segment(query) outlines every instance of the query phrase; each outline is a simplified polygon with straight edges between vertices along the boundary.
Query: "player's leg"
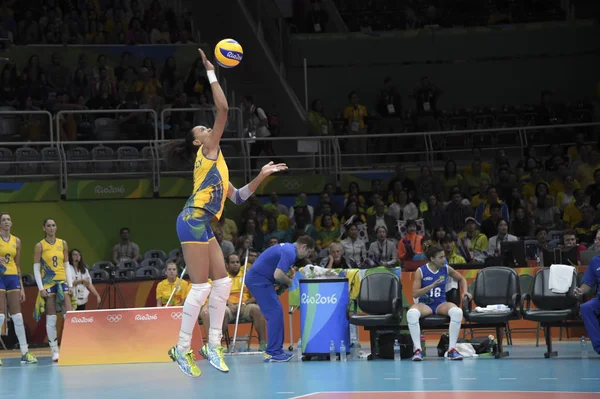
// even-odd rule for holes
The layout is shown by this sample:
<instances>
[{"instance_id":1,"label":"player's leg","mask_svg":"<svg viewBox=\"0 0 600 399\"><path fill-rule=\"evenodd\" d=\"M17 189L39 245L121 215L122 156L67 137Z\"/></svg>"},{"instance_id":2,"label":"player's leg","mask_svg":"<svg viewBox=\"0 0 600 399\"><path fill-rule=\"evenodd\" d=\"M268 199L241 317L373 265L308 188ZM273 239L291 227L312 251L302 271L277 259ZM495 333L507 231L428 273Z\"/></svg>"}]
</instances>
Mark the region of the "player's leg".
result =
<instances>
[{"instance_id":1,"label":"player's leg","mask_svg":"<svg viewBox=\"0 0 600 399\"><path fill-rule=\"evenodd\" d=\"M266 339L267 335L266 330L266 321L261 311L259 306L256 304L250 304L246 306L246 311L249 318L253 321L254 327L257 332L259 340L259 350L263 352L266 348Z\"/></svg>"},{"instance_id":2,"label":"player's leg","mask_svg":"<svg viewBox=\"0 0 600 399\"><path fill-rule=\"evenodd\" d=\"M209 267L208 246L206 235L206 228L210 222L209 214L197 209L184 209L177 218L177 233L181 243L182 251L191 283L191 288L186 298L183 308L181 325L178 344L169 350L169 355L173 361L177 362L180 369L185 375L197 377L202 373L196 364L194 355L190 348L193 331L198 319L202 307L206 301L211 290L211 286L208 282Z\"/></svg>"},{"instance_id":3,"label":"player's leg","mask_svg":"<svg viewBox=\"0 0 600 399\"><path fill-rule=\"evenodd\" d=\"M21 359L21 363L32 364L37 363L37 359L28 350L28 346L23 317L21 311L21 291L20 282L18 276L14 276L17 284L10 288L13 288L7 292L8 309L14 324L15 333L18 339L22 355ZM0 309L3 309L3 306L0 299ZM0 291L0 296L3 296L1 292Z\"/></svg>"},{"instance_id":4,"label":"player's leg","mask_svg":"<svg viewBox=\"0 0 600 399\"><path fill-rule=\"evenodd\" d=\"M5 296L6 290L4 286L4 275L0 275L0 309L5 309ZM1 311L0 314L0 332L1 332L3 325L5 321L5 315L3 311ZM0 366L2 366L2 362L0 358Z\"/></svg>"},{"instance_id":5,"label":"player's leg","mask_svg":"<svg viewBox=\"0 0 600 399\"><path fill-rule=\"evenodd\" d=\"M208 340L208 344L202 348L202 354L207 356L211 364L220 371L227 372L230 370L225 362L224 355L225 350L221 344L223 325L229 320L224 320L232 282L227 273L225 267L224 259L222 251L209 226L207 226L209 269L209 273L212 280L212 288L208 302L208 309L210 321L210 326Z\"/></svg>"},{"instance_id":6,"label":"player's leg","mask_svg":"<svg viewBox=\"0 0 600 399\"><path fill-rule=\"evenodd\" d=\"M57 362L59 358L59 350L57 340L57 331L56 324L57 326L56 305L56 289L58 289L58 284L55 285L45 290L48 294L47 298L45 298L46 322L46 328L48 340L51 349L52 355L52 361Z\"/></svg>"},{"instance_id":7,"label":"player's leg","mask_svg":"<svg viewBox=\"0 0 600 399\"><path fill-rule=\"evenodd\" d=\"M62 284L63 294L64 294L63 311L63 315L67 312L72 310L71 294L68 291L68 285L66 284Z\"/></svg>"},{"instance_id":8,"label":"player's leg","mask_svg":"<svg viewBox=\"0 0 600 399\"><path fill-rule=\"evenodd\" d=\"M437 307L436 314L443 315L450 317L449 336L449 343L448 358L452 360L462 360L463 357L456 349L457 340L460 332L463 315L462 309L452 302L444 302Z\"/></svg>"},{"instance_id":9,"label":"player's leg","mask_svg":"<svg viewBox=\"0 0 600 399\"><path fill-rule=\"evenodd\" d=\"M407 313L407 321L410 334L413 342L414 350L413 361L418 361L422 360L422 351L420 337L421 333L419 321L421 317L425 317L432 314L432 309L428 306L424 304L413 304Z\"/></svg>"},{"instance_id":10,"label":"player's leg","mask_svg":"<svg viewBox=\"0 0 600 399\"><path fill-rule=\"evenodd\" d=\"M600 298L593 298L580 306L580 310L585 327L594 349L600 355L600 319L599 321L600 313Z\"/></svg>"}]
</instances>

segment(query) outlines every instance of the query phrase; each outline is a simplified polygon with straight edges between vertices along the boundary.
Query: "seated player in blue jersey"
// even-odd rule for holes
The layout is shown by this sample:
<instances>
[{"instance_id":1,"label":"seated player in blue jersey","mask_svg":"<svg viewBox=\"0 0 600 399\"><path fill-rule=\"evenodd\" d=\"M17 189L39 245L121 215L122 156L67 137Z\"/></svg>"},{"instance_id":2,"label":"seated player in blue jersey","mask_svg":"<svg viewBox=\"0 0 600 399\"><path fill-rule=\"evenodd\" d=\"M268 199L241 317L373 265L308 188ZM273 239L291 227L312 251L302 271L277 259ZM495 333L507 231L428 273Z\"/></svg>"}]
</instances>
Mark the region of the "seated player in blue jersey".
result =
<instances>
[{"instance_id":1,"label":"seated player in blue jersey","mask_svg":"<svg viewBox=\"0 0 600 399\"><path fill-rule=\"evenodd\" d=\"M264 355L264 362L286 362L292 357L292 353L286 353L283 348L284 336L284 320L283 309L275 289L275 284L291 286L293 281L286 275L298 259L306 259L314 249L315 243L313 239L308 236L300 236L295 243L282 243L268 248L259 256L247 272L245 285L256 300L262 313L267 321L267 329L268 343Z\"/></svg>"},{"instance_id":2,"label":"seated player in blue jersey","mask_svg":"<svg viewBox=\"0 0 600 399\"><path fill-rule=\"evenodd\" d=\"M600 267L600 255L594 257L588 266L583 277L581 286L575 289L575 294L581 296L589 294L594 286L598 289L599 295L586 302L581 305L580 310L584 323L587 332L593 347L596 352L600 355Z\"/></svg>"},{"instance_id":3,"label":"seated player in blue jersey","mask_svg":"<svg viewBox=\"0 0 600 399\"><path fill-rule=\"evenodd\" d=\"M452 360L462 360L463 356L455 349L463 316L462 310L454 303L446 301L446 283L449 276L455 279L459 284L461 290L470 300L466 279L446 263L444 251L441 247L435 245L426 249L425 254L428 263L422 266L415 272L412 291L415 304L407 311L407 320L410 333L415 349L412 361L422 361L423 357L420 339L420 328L419 319L433 314L443 315L450 317L448 358Z\"/></svg>"}]
</instances>

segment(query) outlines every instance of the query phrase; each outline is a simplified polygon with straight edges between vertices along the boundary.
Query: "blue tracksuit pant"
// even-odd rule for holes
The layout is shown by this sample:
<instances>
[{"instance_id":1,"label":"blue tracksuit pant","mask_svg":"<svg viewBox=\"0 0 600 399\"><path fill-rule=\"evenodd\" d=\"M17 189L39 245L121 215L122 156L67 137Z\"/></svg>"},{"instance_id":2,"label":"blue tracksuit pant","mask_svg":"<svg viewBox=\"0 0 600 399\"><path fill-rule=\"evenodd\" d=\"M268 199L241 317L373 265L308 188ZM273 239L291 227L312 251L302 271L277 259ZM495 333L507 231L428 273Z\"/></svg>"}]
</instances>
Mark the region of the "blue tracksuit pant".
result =
<instances>
[{"instance_id":1,"label":"blue tracksuit pant","mask_svg":"<svg viewBox=\"0 0 600 399\"><path fill-rule=\"evenodd\" d=\"M283 353L284 333L284 320L283 309L274 287L274 283L265 277L256 273L252 273L252 268L247 272L245 284L248 289L257 302L263 315L267 321L268 343L266 353L270 355L275 355Z\"/></svg>"},{"instance_id":2,"label":"blue tracksuit pant","mask_svg":"<svg viewBox=\"0 0 600 399\"><path fill-rule=\"evenodd\" d=\"M600 299L596 297L581 305L580 310L581 315L583 319L586 330L591 341L593 347L596 352L600 354L600 319L599 321L600 313Z\"/></svg>"}]
</instances>

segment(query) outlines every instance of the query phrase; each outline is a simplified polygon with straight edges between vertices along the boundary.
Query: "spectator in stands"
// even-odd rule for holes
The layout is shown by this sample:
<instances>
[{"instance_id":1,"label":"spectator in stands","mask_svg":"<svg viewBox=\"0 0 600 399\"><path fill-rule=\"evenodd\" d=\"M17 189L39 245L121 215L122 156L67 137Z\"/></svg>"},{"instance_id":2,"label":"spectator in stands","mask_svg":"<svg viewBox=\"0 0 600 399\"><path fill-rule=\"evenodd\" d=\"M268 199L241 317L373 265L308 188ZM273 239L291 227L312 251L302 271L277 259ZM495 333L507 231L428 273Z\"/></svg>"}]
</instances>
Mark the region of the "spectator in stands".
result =
<instances>
[{"instance_id":1,"label":"spectator in stands","mask_svg":"<svg viewBox=\"0 0 600 399\"><path fill-rule=\"evenodd\" d=\"M277 218L273 215L268 215L266 218L266 227L264 237L265 246L271 238L275 238L279 242L285 242L286 236L286 230L278 228Z\"/></svg>"},{"instance_id":2,"label":"spectator in stands","mask_svg":"<svg viewBox=\"0 0 600 399\"><path fill-rule=\"evenodd\" d=\"M434 131L439 130L439 125L437 121L437 116L438 112L437 105L438 100L443 91L433 84L428 76L423 76L420 81L420 82L414 90L412 96L416 102L416 108L417 124L419 131Z\"/></svg>"},{"instance_id":3,"label":"spectator in stands","mask_svg":"<svg viewBox=\"0 0 600 399\"><path fill-rule=\"evenodd\" d=\"M290 221L286 214L283 214L279 212L277 207L271 203L263 206L263 209L265 213L266 218L271 217L275 218L276 222L277 229L283 230L283 231L287 230L290 226ZM267 221L265 220L262 226L262 230L265 231L267 228Z\"/></svg>"},{"instance_id":4,"label":"spectator in stands","mask_svg":"<svg viewBox=\"0 0 600 399\"><path fill-rule=\"evenodd\" d=\"M554 198L549 194L547 194L544 199L539 201L533 212L536 224L536 226L540 226L545 227L550 230L560 228L562 224L560 218L560 211L554 204Z\"/></svg>"},{"instance_id":5,"label":"spectator in stands","mask_svg":"<svg viewBox=\"0 0 600 399\"><path fill-rule=\"evenodd\" d=\"M445 165L444 169L443 192L443 198L448 199L452 198L451 197L450 193L453 187L463 187L463 176L457 172L457 166L455 160L448 160Z\"/></svg>"},{"instance_id":6,"label":"spectator in stands","mask_svg":"<svg viewBox=\"0 0 600 399\"><path fill-rule=\"evenodd\" d=\"M149 44L149 39L147 34L142 28L142 23L140 19L134 16L129 22L129 29L125 37L126 44L130 45L143 44Z\"/></svg>"},{"instance_id":7,"label":"spectator in stands","mask_svg":"<svg viewBox=\"0 0 600 399\"><path fill-rule=\"evenodd\" d=\"M400 189L404 188L410 192L412 191L416 191L416 187L415 182L406 175L406 171L405 167L400 164L396 165L395 173L388 185L388 191L394 193L392 192L396 192L397 182L401 183ZM389 203L393 202L392 200L388 200Z\"/></svg>"},{"instance_id":8,"label":"spectator in stands","mask_svg":"<svg viewBox=\"0 0 600 399\"><path fill-rule=\"evenodd\" d=\"M96 306L101 305L101 298L94 286L87 266L80 251L77 249L71 249L69 252L69 262L73 279L72 285L73 289L73 295L75 295L77 308L75 310L85 310L90 291L96 296Z\"/></svg>"},{"instance_id":9,"label":"spectator in stands","mask_svg":"<svg viewBox=\"0 0 600 399\"><path fill-rule=\"evenodd\" d=\"M501 218L497 223L497 234L493 236L489 239L488 248L487 250L488 256L496 256L496 257L501 255L501 242L514 242L518 241L518 237L515 236L508 233L509 226L507 221Z\"/></svg>"},{"instance_id":10,"label":"spectator in stands","mask_svg":"<svg viewBox=\"0 0 600 399\"><path fill-rule=\"evenodd\" d=\"M585 142L585 135L582 133L578 133L575 137L575 145L568 148L568 149L567 153L571 161L576 161L581 159L581 148L583 147L587 147L586 150L591 150L590 146L586 145Z\"/></svg>"},{"instance_id":11,"label":"spectator in stands","mask_svg":"<svg viewBox=\"0 0 600 399\"><path fill-rule=\"evenodd\" d=\"M84 97L86 100L90 99L92 90L91 82L89 80L83 69L78 68L75 72L72 80L69 87L69 94L71 98L77 98L80 96Z\"/></svg>"},{"instance_id":12,"label":"spectator in stands","mask_svg":"<svg viewBox=\"0 0 600 399\"><path fill-rule=\"evenodd\" d=\"M310 216L308 212L306 207L297 207L296 211L296 215L294 219L295 223L287 229L286 242L295 242L296 238L300 236L299 231L307 235L316 240L317 230L311 222Z\"/></svg>"},{"instance_id":13,"label":"spectator in stands","mask_svg":"<svg viewBox=\"0 0 600 399\"><path fill-rule=\"evenodd\" d=\"M347 229L347 237L340 242L344 250L344 254L351 259L358 265L361 265L364 260L367 259L366 250L364 242L359 238L358 233L358 228L356 224L350 224Z\"/></svg>"},{"instance_id":14,"label":"spectator in stands","mask_svg":"<svg viewBox=\"0 0 600 399\"><path fill-rule=\"evenodd\" d=\"M460 189L458 187L454 187L451 191L451 202L447 204L442 214L443 224L447 232L453 234L457 234L463 230L466 218L473 216L473 211L470 205L464 203Z\"/></svg>"},{"instance_id":15,"label":"spectator in stands","mask_svg":"<svg viewBox=\"0 0 600 399\"><path fill-rule=\"evenodd\" d=\"M115 265L119 264L122 261L132 260L137 262L141 260L140 249L138 245L134 242L130 240L130 231L128 227L124 227L120 229L120 242L113 247L112 254L112 259Z\"/></svg>"},{"instance_id":16,"label":"spectator in stands","mask_svg":"<svg viewBox=\"0 0 600 399\"><path fill-rule=\"evenodd\" d=\"M233 220L226 217L227 216L223 216L217 221L211 222L211 227L213 231L219 226L223 233L223 239L227 241L234 242L236 241L238 234L238 229L236 224Z\"/></svg>"},{"instance_id":17,"label":"spectator in stands","mask_svg":"<svg viewBox=\"0 0 600 399\"><path fill-rule=\"evenodd\" d=\"M286 216L286 218L289 213L289 210L287 206L284 205L279 203L279 198L277 193L275 192L271 192L270 197L271 204L273 204L276 208L279 213L280 214Z\"/></svg>"},{"instance_id":18,"label":"spectator in stands","mask_svg":"<svg viewBox=\"0 0 600 399\"><path fill-rule=\"evenodd\" d=\"M550 245L549 247L550 242L548 239L548 231L545 227L540 227L536 229L535 233L535 237L537 242L538 250L538 254L542 253L541 249L550 249Z\"/></svg>"},{"instance_id":19,"label":"spectator in stands","mask_svg":"<svg viewBox=\"0 0 600 399\"><path fill-rule=\"evenodd\" d=\"M588 247L588 250L596 251L600 252L600 229L598 230L597 230L595 235L593 236L595 237L594 242L591 246Z\"/></svg>"},{"instance_id":20,"label":"spectator in stands","mask_svg":"<svg viewBox=\"0 0 600 399\"><path fill-rule=\"evenodd\" d=\"M157 307L172 306L182 306L191 288L191 284L182 279L177 287L179 281L177 265L173 262L166 262L165 269L166 278L157 284L156 291ZM167 303L172 294L173 295L170 303Z\"/></svg>"},{"instance_id":21,"label":"spectator in stands","mask_svg":"<svg viewBox=\"0 0 600 399\"><path fill-rule=\"evenodd\" d=\"M223 231L220 226L219 224L212 229L216 239L220 246L222 250L224 256L226 259L227 257L235 252L235 248L232 242L227 240L224 240L223 235Z\"/></svg>"},{"instance_id":22,"label":"spectator in stands","mask_svg":"<svg viewBox=\"0 0 600 399\"><path fill-rule=\"evenodd\" d=\"M513 189L517 188L515 182L512 182L510 178L511 173L509 166L503 165L496 170L498 170L498 174L495 186L496 186L498 193L499 198L503 201L507 203L509 214L512 210L510 201L511 195Z\"/></svg>"},{"instance_id":23,"label":"spectator in stands","mask_svg":"<svg viewBox=\"0 0 600 399\"><path fill-rule=\"evenodd\" d=\"M339 242L341 234L340 232L339 225L336 227L333 222L333 217L329 214L325 214L321 216L321 224L319 228L317 228L316 239L316 247L319 251L327 248L334 242Z\"/></svg>"},{"instance_id":24,"label":"spectator in stands","mask_svg":"<svg viewBox=\"0 0 600 399\"><path fill-rule=\"evenodd\" d=\"M317 214L315 218L315 226L318 231L321 227L321 217L325 215L329 215L332 217L333 225L336 229L340 229L340 223L339 219L333 210L331 203L323 203L320 207L319 212L316 212Z\"/></svg>"},{"instance_id":25,"label":"spectator in stands","mask_svg":"<svg viewBox=\"0 0 600 399\"><path fill-rule=\"evenodd\" d=\"M47 68L46 73L47 82L48 86L56 91L67 91L70 83L70 72L69 68L61 64L61 59L59 54L55 53L52 56L50 66Z\"/></svg>"},{"instance_id":26,"label":"spectator in stands","mask_svg":"<svg viewBox=\"0 0 600 399\"><path fill-rule=\"evenodd\" d=\"M374 206L375 214L367 217L367 226L369 226L369 240L374 241L377 235L377 229L382 226L386 228L386 237L388 232L392 238L395 236L397 231L397 224L396 219L385 213L385 207L384 203L379 199Z\"/></svg>"},{"instance_id":27,"label":"spectator in stands","mask_svg":"<svg viewBox=\"0 0 600 399\"><path fill-rule=\"evenodd\" d=\"M488 177L492 175L492 169L490 164L482 159L482 153L481 148L477 147L473 147L470 158L472 160L465 168L463 173L464 177L469 176L473 174L473 164L476 162L480 162L481 168L481 172L488 175Z\"/></svg>"},{"instance_id":28,"label":"spectator in stands","mask_svg":"<svg viewBox=\"0 0 600 399\"><path fill-rule=\"evenodd\" d=\"M499 199L498 193L496 187L492 186L487 189L486 195L486 200L482 203L477 206L475 213L475 218L480 224L488 218L491 214L491 204L499 204L501 212L500 211L500 216L504 219L508 221L510 217L507 205Z\"/></svg>"},{"instance_id":29,"label":"spectator in stands","mask_svg":"<svg viewBox=\"0 0 600 399\"><path fill-rule=\"evenodd\" d=\"M594 172L594 183L587 186L585 191L585 195L590 198L590 204L594 209L598 209L598 205L600 204L600 168L597 168Z\"/></svg>"},{"instance_id":30,"label":"spectator in stands","mask_svg":"<svg viewBox=\"0 0 600 399\"><path fill-rule=\"evenodd\" d=\"M469 217L465 219L465 230L458 234L458 240L460 245L466 256L465 259L467 263L476 262L483 262L484 258L484 251L487 251L488 245L488 240L487 236L478 230L479 225L474 217Z\"/></svg>"},{"instance_id":31,"label":"spectator in stands","mask_svg":"<svg viewBox=\"0 0 600 399\"><path fill-rule=\"evenodd\" d=\"M488 237L488 239L494 236L498 233L498 224L502 218L501 213L502 207L500 203L494 202L489 207L489 217L482 222L480 226L480 231Z\"/></svg>"},{"instance_id":32,"label":"spectator in stands","mask_svg":"<svg viewBox=\"0 0 600 399\"><path fill-rule=\"evenodd\" d=\"M160 78L160 82L163 88L164 94L167 99L167 102L170 103L179 93L183 94L183 82L178 78L177 73L177 69L176 60L173 56L167 58L164 65ZM185 101L184 104L179 105L185 105Z\"/></svg>"},{"instance_id":33,"label":"spectator in stands","mask_svg":"<svg viewBox=\"0 0 600 399\"><path fill-rule=\"evenodd\" d=\"M277 245L280 243L278 239L274 237L272 237L267 240L266 239L265 249L266 249L272 246Z\"/></svg>"},{"instance_id":34,"label":"spectator in stands","mask_svg":"<svg viewBox=\"0 0 600 399\"><path fill-rule=\"evenodd\" d=\"M436 178L433 174L429 166L425 165L421 167L420 174L416 181L417 193L418 201L420 201L419 208L421 213L426 210L426 202L430 195L435 195L439 197L441 192L439 183Z\"/></svg>"},{"instance_id":35,"label":"spectator in stands","mask_svg":"<svg viewBox=\"0 0 600 399\"><path fill-rule=\"evenodd\" d=\"M417 225L415 220L408 220L406 223L406 233L403 238L399 241L398 246L398 258L403 261L409 261L413 259L416 255L423 253L422 244L423 236L417 233Z\"/></svg>"},{"instance_id":36,"label":"spectator in stands","mask_svg":"<svg viewBox=\"0 0 600 399\"><path fill-rule=\"evenodd\" d=\"M87 102L86 106L90 109L115 109L118 104L118 101L114 93L114 86L112 86L110 82L105 81L100 83L98 88L95 92L95 96L91 100Z\"/></svg>"},{"instance_id":37,"label":"spectator in stands","mask_svg":"<svg viewBox=\"0 0 600 399\"><path fill-rule=\"evenodd\" d=\"M466 262L464 258L456 253L456 246L453 239L449 236L445 236L441 241L441 246L444 250L444 252L446 259L446 263L450 265L465 264Z\"/></svg>"},{"instance_id":38,"label":"spectator in stands","mask_svg":"<svg viewBox=\"0 0 600 399\"><path fill-rule=\"evenodd\" d=\"M168 21L163 21L160 27L154 27L151 32L150 39L152 44L171 44L170 29Z\"/></svg>"},{"instance_id":39,"label":"spectator in stands","mask_svg":"<svg viewBox=\"0 0 600 399\"><path fill-rule=\"evenodd\" d=\"M577 235L575 231L571 229L569 229L565 231L564 230L562 238L563 240L562 250L569 250L575 247L577 248L577 255L578 265L580 265L580 252L587 249L585 245L581 244L577 244Z\"/></svg>"},{"instance_id":40,"label":"spectator in stands","mask_svg":"<svg viewBox=\"0 0 600 399\"><path fill-rule=\"evenodd\" d=\"M534 222L530 214L528 214L524 206L520 206L515 209L514 216L510 223L510 228L509 230L511 234L520 238L529 237L533 235L534 229Z\"/></svg>"},{"instance_id":41,"label":"spectator in stands","mask_svg":"<svg viewBox=\"0 0 600 399\"><path fill-rule=\"evenodd\" d=\"M582 220L582 216L581 209L585 205L587 201L582 189L575 189L573 192L574 201L572 202L565 208L563 216L563 222L572 228L578 223Z\"/></svg>"},{"instance_id":42,"label":"spectator in stands","mask_svg":"<svg viewBox=\"0 0 600 399\"><path fill-rule=\"evenodd\" d=\"M308 120L309 120L313 135L318 135L329 136L334 134L333 125L331 121L324 113L324 107L322 101L319 99L317 99L312 102L311 109L308 113Z\"/></svg>"},{"instance_id":43,"label":"spectator in stands","mask_svg":"<svg viewBox=\"0 0 600 399\"><path fill-rule=\"evenodd\" d=\"M479 182L479 191L475 195L471 195L471 201L470 203L474 213L477 207L485 202L487 195L488 190L490 187L490 182L488 179L484 179ZM465 190L469 190L465 185Z\"/></svg>"},{"instance_id":44,"label":"spectator in stands","mask_svg":"<svg viewBox=\"0 0 600 399\"><path fill-rule=\"evenodd\" d=\"M399 193L397 198L389 205L388 210L388 214L395 218L393 219L406 221L411 220L415 220L418 218L419 212L418 208L412 201L407 190L403 189Z\"/></svg>"},{"instance_id":45,"label":"spectator in stands","mask_svg":"<svg viewBox=\"0 0 600 399\"><path fill-rule=\"evenodd\" d=\"M577 234L577 240L581 243L586 245L590 245L594 242L595 238L595 233L600 227L600 221L596 219L594 214L595 212L593 208L588 205L586 205L581 209L582 219L580 222L575 225L574 229Z\"/></svg>"},{"instance_id":46,"label":"spectator in stands","mask_svg":"<svg viewBox=\"0 0 600 399\"><path fill-rule=\"evenodd\" d=\"M235 253L239 255L238 256L242 257L245 256L246 250L250 250L252 243L252 237L245 235L241 234L236 240L235 245Z\"/></svg>"},{"instance_id":47,"label":"spectator in stands","mask_svg":"<svg viewBox=\"0 0 600 399\"><path fill-rule=\"evenodd\" d=\"M341 243L333 242L329 248L329 254L327 258L322 259L321 266L331 269L345 269L356 268L357 264L349 257L344 256L344 251L343 247Z\"/></svg>"},{"instance_id":48,"label":"spectator in stands","mask_svg":"<svg viewBox=\"0 0 600 399\"><path fill-rule=\"evenodd\" d=\"M485 181L490 185L491 179L487 173L483 172L481 166L482 166L480 161L473 161L471 174L465 175L464 180L464 190L469 196L473 196L477 194L481 194L480 188L483 183L481 182ZM485 191L482 192L485 193Z\"/></svg>"},{"instance_id":49,"label":"spectator in stands","mask_svg":"<svg viewBox=\"0 0 600 399\"><path fill-rule=\"evenodd\" d=\"M122 81L125 77L125 74L128 68L132 67L132 54L128 51L124 51L126 52L121 53L119 65L114 69L114 73L115 77L118 82Z\"/></svg>"},{"instance_id":50,"label":"spectator in stands","mask_svg":"<svg viewBox=\"0 0 600 399\"><path fill-rule=\"evenodd\" d=\"M264 245L264 235L256 219L254 218L247 218L244 223L244 227L242 230L241 235L250 237L251 241L251 247L263 249Z\"/></svg>"},{"instance_id":51,"label":"spectator in stands","mask_svg":"<svg viewBox=\"0 0 600 399\"><path fill-rule=\"evenodd\" d=\"M559 192L564 191L565 187L566 180L569 176L571 178L571 182L574 188L576 189L581 187L578 181L574 179L573 175L570 171L567 163L565 161L558 166L557 173L556 177L551 181L550 187L550 195L557 196Z\"/></svg>"},{"instance_id":52,"label":"spectator in stands","mask_svg":"<svg viewBox=\"0 0 600 399\"><path fill-rule=\"evenodd\" d=\"M530 181L523 186L523 197L527 200L536 195L538 184L543 183L549 188L549 184L542 179L541 170L536 167L531 170L531 176Z\"/></svg>"},{"instance_id":53,"label":"spectator in stands","mask_svg":"<svg viewBox=\"0 0 600 399\"><path fill-rule=\"evenodd\" d=\"M351 197L346 204L345 208L342 212L340 221L342 224L359 223L366 223L366 217L362 213L360 209L358 201Z\"/></svg>"},{"instance_id":54,"label":"spectator in stands","mask_svg":"<svg viewBox=\"0 0 600 399\"><path fill-rule=\"evenodd\" d=\"M311 0L311 4L309 9L305 17L305 32L310 33L322 33L327 32L328 15L322 8L320 0Z\"/></svg>"},{"instance_id":55,"label":"spectator in stands","mask_svg":"<svg viewBox=\"0 0 600 399\"><path fill-rule=\"evenodd\" d=\"M388 231L385 225L381 225L376 228L376 240L370 244L368 252L369 258L373 263L373 265L378 266L394 267L398 264L397 248L395 243L387 238Z\"/></svg>"},{"instance_id":56,"label":"spectator in stands","mask_svg":"<svg viewBox=\"0 0 600 399\"><path fill-rule=\"evenodd\" d=\"M565 176L562 184L561 182L561 186L555 195L556 203L560 210L564 212L568 205L574 202L574 193L575 189L579 188L579 184L575 185L576 181L571 174Z\"/></svg>"},{"instance_id":57,"label":"spectator in stands","mask_svg":"<svg viewBox=\"0 0 600 399\"><path fill-rule=\"evenodd\" d=\"M346 206L348 204L347 203L351 197L356 197L356 199L358 199L360 207L364 207L366 203L366 199L365 198L360 192L359 185L355 182L351 182L348 186L348 191L344 196L344 202Z\"/></svg>"},{"instance_id":58,"label":"spectator in stands","mask_svg":"<svg viewBox=\"0 0 600 399\"><path fill-rule=\"evenodd\" d=\"M425 225L425 231L431 234L435 230L443 225L443 206L440 202L435 194L430 194L427 199L427 210L424 211L422 215Z\"/></svg>"},{"instance_id":59,"label":"spectator in stands","mask_svg":"<svg viewBox=\"0 0 600 399\"><path fill-rule=\"evenodd\" d=\"M358 94L355 92L349 92L348 97L349 105L346 106L343 113L347 130L350 136L357 135L363 135L367 134L368 130L367 118L369 115L366 107L360 103ZM354 155L349 162L350 163L355 165L364 164L365 158L357 156L357 154L364 154L366 149L368 148L368 143L366 138L354 138L350 137L348 141L347 146L347 152Z\"/></svg>"},{"instance_id":60,"label":"spectator in stands","mask_svg":"<svg viewBox=\"0 0 600 399\"><path fill-rule=\"evenodd\" d=\"M269 120L265 111L263 108L256 105L253 96L244 96L242 100L242 109L246 112L247 118L247 129L258 138L265 139L271 137L273 133L270 128ZM263 151L265 155L271 157L275 156L271 140L258 140L252 144L250 151L251 162L251 166L254 170L259 159L257 159Z\"/></svg>"},{"instance_id":61,"label":"spectator in stands","mask_svg":"<svg viewBox=\"0 0 600 399\"><path fill-rule=\"evenodd\" d=\"M38 44L40 35L40 28L38 22L35 21L32 10L29 9L25 11L24 19L18 23L18 33L17 37L19 40L20 44Z\"/></svg>"},{"instance_id":62,"label":"spectator in stands","mask_svg":"<svg viewBox=\"0 0 600 399\"><path fill-rule=\"evenodd\" d=\"M391 77L384 78L383 87L376 97L377 111L381 118L379 122L379 132L383 134L396 133L396 134L404 132L402 117L403 113L402 98L399 91L393 82ZM407 138L399 138L383 138L379 139L378 152L396 152L400 150L403 144L406 144ZM391 160L396 160L394 155ZM415 141L413 139L408 141Z\"/></svg>"},{"instance_id":63,"label":"spectator in stands","mask_svg":"<svg viewBox=\"0 0 600 399\"><path fill-rule=\"evenodd\" d=\"M314 220L314 209L311 205L307 204L307 197L306 193L300 193L296 199L294 206L289 209L289 218L290 222L294 221L297 208L302 207L307 209L310 220Z\"/></svg>"}]
</instances>

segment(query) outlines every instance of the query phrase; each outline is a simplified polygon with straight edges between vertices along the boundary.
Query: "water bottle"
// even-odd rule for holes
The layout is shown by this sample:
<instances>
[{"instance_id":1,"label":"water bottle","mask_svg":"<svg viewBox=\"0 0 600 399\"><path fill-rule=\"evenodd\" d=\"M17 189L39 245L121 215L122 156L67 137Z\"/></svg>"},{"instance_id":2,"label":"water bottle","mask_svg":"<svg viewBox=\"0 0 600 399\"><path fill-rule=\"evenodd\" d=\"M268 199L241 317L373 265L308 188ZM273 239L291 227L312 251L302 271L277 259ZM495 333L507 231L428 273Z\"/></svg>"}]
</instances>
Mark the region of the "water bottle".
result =
<instances>
[{"instance_id":1,"label":"water bottle","mask_svg":"<svg viewBox=\"0 0 600 399\"><path fill-rule=\"evenodd\" d=\"M581 357L584 358L588 358L588 353L586 340L585 336L582 336L581 339Z\"/></svg>"},{"instance_id":2,"label":"water bottle","mask_svg":"<svg viewBox=\"0 0 600 399\"><path fill-rule=\"evenodd\" d=\"M330 343L330 360L331 362L335 362L337 360L336 349L334 341L332 340Z\"/></svg>"},{"instance_id":3,"label":"water bottle","mask_svg":"<svg viewBox=\"0 0 600 399\"><path fill-rule=\"evenodd\" d=\"M346 346L345 345L344 340L341 340L340 345L340 361L342 362L346 362L347 360Z\"/></svg>"},{"instance_id":4,"label":"water bottle","mask_svg":"<svg viewBox=\"0 0 600 399\"><path fill-rule=\"evenodd\" d=\"M297 343L297 358L300 359L302 358L302 340L300 337Z\"/></svg>"},{"instance_id":5,"label":"water bottle","mask_svg":"<svg viewBox=\"0 0 600 399\"><path fill-rule=\"evenodd\" d=\"M424 334L421 334L420 336L421 350L423 357L427 356L426 355L426 342Z\"/></svg>"},{"instance_id":6,"label":"water bottle","mask_svg":"<svg viewBox=\"0 0 600 399\"><path fill-rule=\"evenodd\" d=\"M396 340L395 338L394 345L394 361L401 361L400 345L397 338Z\"/></svg>"}]
</instances>

